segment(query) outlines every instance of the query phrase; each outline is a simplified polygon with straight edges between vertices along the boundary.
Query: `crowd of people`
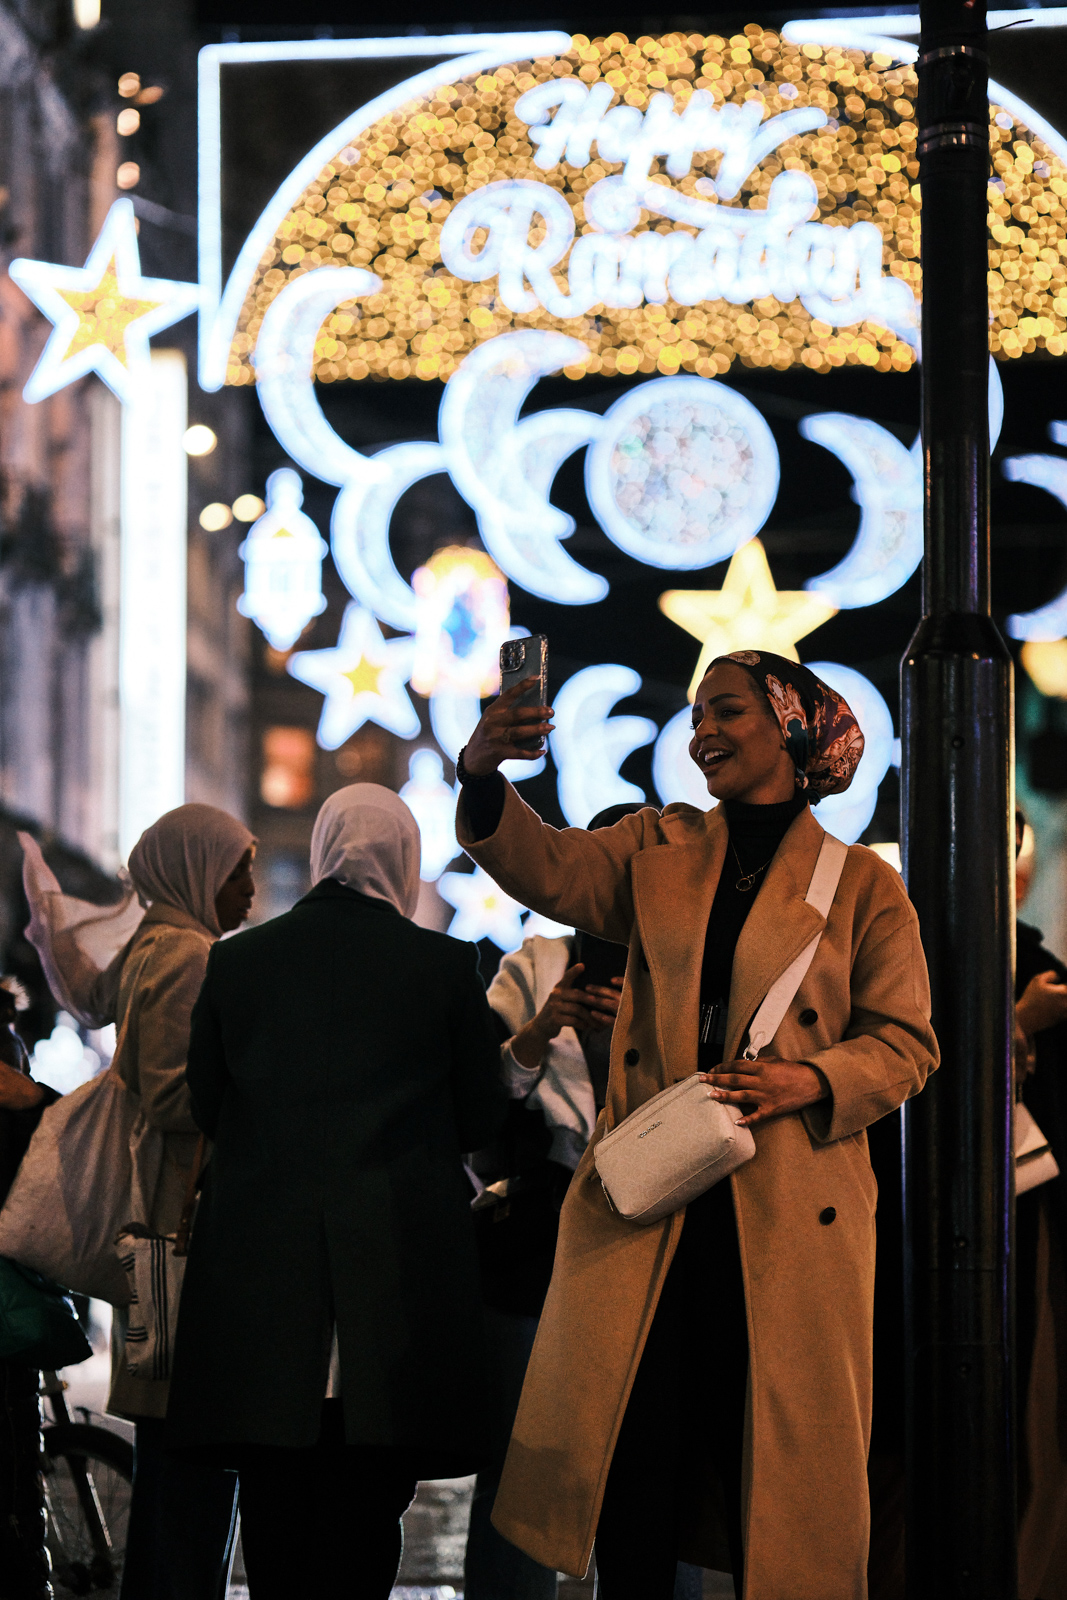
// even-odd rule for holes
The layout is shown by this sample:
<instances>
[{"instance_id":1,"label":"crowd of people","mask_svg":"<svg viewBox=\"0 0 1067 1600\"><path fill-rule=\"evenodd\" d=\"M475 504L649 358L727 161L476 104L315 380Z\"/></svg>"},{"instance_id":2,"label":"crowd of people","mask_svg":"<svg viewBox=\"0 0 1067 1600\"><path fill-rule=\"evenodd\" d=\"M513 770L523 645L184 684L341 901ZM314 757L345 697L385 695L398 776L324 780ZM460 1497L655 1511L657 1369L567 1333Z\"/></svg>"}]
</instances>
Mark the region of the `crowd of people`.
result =
<instances>
[{"instance_id":1,"label":"crowd of people","mask_svg":"<svg viewBox=\"0 0 1067 1600\"><path fill-rule=\"evenodd\" d=\"M137 1459L121 1600L222 1600L238 1508L251 1600L344 1593L386 1600L399 1571L403 1517L420 1480L477 1473L466 1552L465 1600L554 1600L558 1572L585 1575L594 1554L600 1600L672 1600L699 1595L702 1567L732 1573L737 1600L882 1600L902 1595L902 1534L889 1439L871 1441L877 1193L866 1136L920 1089L938 1061L919 926L899 875L872 851L850 846L823 911L815 903L826 838L812 807L849 786L864 744L849 705L799 663L747 650L712 662L694 698L692 755L717 806L619 806L582 829L548 827L498 772L549 734L551 709L523 704L524 684L492 701L458 761L460 844L513 897L579 933L527 939L484 989L474 948L415 924L421 841L412 813L390 789L355 783L326 800L312 833L311 890L290 912L227 939L252 909L255 842L242 824L209 806L184 805L149 828L130 857L130 877L146 913L132 938L89 982L93 1016L117 1023L117 1071L165 1149L147 1224L156 1236L175 1236L189 1190L200 1189L167 1377L131 1371L129 1312L115 1310L110 1409L135 1424ZM1020 1232L1033 1269L1018 1278L1024 1345L1023 1595L1048 1597L1067 1470L1051 1405L1065 1293L1060 1181L1020 1201ZM622 1216L595 1164L602 1138L666 1090L691 1080L755 1141L752 1159L650 1223ZM1020 926L1020 1088L1054 1147L1067 1135L1057 1056L1067 1039L1067 970ZM51 1094L28 1078L13 1013L0 1019L0 1189L10 1183ZM88 981L63 941L42 936L42 965L64 991ZM780 991L785 1008L769 1042L749 1041L754 1017ZM37 1600L40 1588L6 1588L0 1600Z\"/></svg>"}]
</instances>

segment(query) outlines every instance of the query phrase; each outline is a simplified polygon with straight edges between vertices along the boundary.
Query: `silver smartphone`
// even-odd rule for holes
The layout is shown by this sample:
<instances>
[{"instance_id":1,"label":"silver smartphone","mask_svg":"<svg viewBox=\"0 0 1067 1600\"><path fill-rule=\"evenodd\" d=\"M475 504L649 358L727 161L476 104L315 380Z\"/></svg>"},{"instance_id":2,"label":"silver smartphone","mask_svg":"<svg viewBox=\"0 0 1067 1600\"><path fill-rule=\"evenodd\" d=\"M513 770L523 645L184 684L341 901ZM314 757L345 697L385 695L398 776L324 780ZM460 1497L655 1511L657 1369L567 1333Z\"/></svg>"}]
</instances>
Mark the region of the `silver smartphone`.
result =
<instances>
[{"instance_id":1,"label":"silver smartphone","mask_svg":"<svg viewBox=\"0 0 1067 1600\"><path fill-rule=\"evenodd\" d=\"M539 706L548 704L547 660L548 648L547 637L542 633L504 642L500 648L501 693L533 676L538 683L517 699L520 706ZM513 740L516 747L528 751L540 753L544 745L539 737Z\"/></svg>"}]
</instances>

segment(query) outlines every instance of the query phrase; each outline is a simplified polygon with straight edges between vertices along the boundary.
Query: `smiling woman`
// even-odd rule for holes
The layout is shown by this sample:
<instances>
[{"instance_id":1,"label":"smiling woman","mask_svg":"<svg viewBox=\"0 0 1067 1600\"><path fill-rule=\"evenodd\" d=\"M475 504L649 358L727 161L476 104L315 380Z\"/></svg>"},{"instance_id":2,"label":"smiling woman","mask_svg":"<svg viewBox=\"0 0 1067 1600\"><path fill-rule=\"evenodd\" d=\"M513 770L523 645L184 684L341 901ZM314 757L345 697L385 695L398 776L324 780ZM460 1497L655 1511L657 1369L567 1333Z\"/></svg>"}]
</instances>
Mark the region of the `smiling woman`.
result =
<instances>
[{"instance_id":1,"label":"smiling woman","mask_svg":"<svg viewBox=\"0 0 1067 1600\"><path fill-rule=\"evenodd\" d=\"M549 917L630 947L612 1050L607 1105L563 1207L555 1267L493 1517L500 1532L543 1565L582 1575L595 1537L602 1600L669 1600L678 1558L733 1573L736 1592L811 1600L861 1600L866 1590L875 1185L867 1153L866 1128L920 1089L937 1059L918 924L898 875L862 846L848 850L836 895L825 918L807 899L824 838L809 803L847 789L863 750L862 734L845 700L798 663L756 649L713 660L695 693L692 756L719 805L709 814L687 805L649 808L595 833L546 827L496 772L503 758L535 759L513 741L552 729L550 707L520 707L521 684L490 705L460 759L459 842L508 893ZM675 1214L644 1226L617 1215L597 1181L592 1152L604 1135L660 1092L695 1075L754 1132L756 1156ZM772 1042L752 1060L741 1058L749 1028L765 997L817 938L817 947Z\"/></svg>"}]
</instances>

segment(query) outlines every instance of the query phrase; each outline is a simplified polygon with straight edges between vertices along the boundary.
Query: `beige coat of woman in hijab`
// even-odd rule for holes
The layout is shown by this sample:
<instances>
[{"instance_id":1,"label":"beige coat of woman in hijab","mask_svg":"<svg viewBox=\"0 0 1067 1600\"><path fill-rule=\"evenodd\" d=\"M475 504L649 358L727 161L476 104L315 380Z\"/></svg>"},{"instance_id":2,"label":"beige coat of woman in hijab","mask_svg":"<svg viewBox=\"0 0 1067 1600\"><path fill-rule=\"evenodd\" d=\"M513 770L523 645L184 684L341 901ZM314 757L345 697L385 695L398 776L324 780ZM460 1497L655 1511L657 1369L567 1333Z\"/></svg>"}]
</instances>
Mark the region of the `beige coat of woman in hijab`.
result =
<instances>
[{"instance_id":1,"label":"beige coat of woman in hijab","mask_svg":"<svg viewBox=\"0 0 1067 1600\"><path fill-rule=\"evenodd\" d=\"M147 1123L164 1134L163 1168L148 1220L151 1231L170 1235L178 1226L200 1135L192 1116L185 1074L192 1009L202 985L210 949L222 932L237 926L247 916L253 894L250 871L253 836L242 824L217 808L191 803L166 814L144 833L129 858L130 879L148 910L122 956L115 1016L118 1038L115 1066L128 1088L139 1096ZM126 1368L124 1342L127 1314L118 1308L113 1317L112 1380L108 1410L131 1418L166 1416L169 1381L133 1378Z\"/></svg>"}]
</instances>

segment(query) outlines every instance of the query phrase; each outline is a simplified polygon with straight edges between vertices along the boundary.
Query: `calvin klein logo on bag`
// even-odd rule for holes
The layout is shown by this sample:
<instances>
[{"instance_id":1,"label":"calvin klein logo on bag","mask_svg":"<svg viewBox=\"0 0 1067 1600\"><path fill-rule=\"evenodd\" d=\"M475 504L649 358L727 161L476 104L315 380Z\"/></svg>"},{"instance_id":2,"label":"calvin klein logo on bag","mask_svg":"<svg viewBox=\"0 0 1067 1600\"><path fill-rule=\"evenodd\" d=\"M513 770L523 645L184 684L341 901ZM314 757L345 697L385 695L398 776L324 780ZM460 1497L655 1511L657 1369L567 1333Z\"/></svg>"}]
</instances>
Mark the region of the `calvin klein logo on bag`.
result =
<instances>
[{"instance_id":1,"label":"calvin klein logo on bag","mask_svg":"<svg viewBox=\"0 0 1067 1600\"><path fill-rule=\"evenodd\" d=\"M661 1125L661 1119L660 1121L656 1121L638 1135L639 1140L645 1137Z\"/></svg>"}]
</instances>

